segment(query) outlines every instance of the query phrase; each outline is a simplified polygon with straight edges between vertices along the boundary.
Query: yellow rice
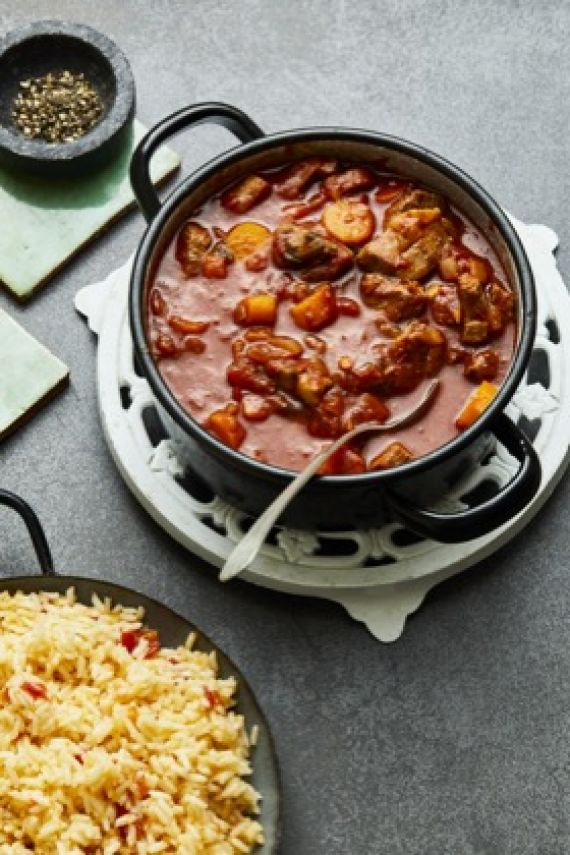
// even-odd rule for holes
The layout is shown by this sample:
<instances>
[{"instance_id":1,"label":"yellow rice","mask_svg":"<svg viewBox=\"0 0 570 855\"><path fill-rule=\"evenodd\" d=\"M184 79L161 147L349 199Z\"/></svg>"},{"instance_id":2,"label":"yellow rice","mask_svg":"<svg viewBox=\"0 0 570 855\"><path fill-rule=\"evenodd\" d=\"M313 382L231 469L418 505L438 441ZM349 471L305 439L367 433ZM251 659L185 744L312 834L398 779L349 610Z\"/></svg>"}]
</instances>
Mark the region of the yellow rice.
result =
<instances>
[{"instance_id":1,"label":"yellow rice","mask_svg":"<svg viewBox=\"0 0 570 855\"><path fill-rule=\"evenodd\" d=\"M94 597L90 607L78 603L72 589L65 594L0 594L0 855L60 855L132 853L176 853L182 855L231 855L250 852L264 839L257 819L259 795L243 777L250 775L249 744L243 717L230 709L237 686L234 679L218 679L216 655L192 650L192 639L178 649L162 649L150 659L144 638L131 653L121 644L121 632L142 627L143 610L120 607Z\"/></svg>"}]
</instances>

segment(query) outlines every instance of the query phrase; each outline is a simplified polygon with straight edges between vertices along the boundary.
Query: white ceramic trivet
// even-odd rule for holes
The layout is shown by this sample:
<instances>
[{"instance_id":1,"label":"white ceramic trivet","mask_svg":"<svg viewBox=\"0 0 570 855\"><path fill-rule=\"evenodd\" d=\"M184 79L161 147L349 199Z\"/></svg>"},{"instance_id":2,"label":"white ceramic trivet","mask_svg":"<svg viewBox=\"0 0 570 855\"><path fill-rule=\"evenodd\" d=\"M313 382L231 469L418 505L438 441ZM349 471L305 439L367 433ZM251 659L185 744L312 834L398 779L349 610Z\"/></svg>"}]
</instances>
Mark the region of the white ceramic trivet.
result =
<instances>
[{"instance_id":1,"label":"white ceramic trivet","mask_svg":"<svg viewBox=\"0 0 570 855\"><path fill-rule=\"evenodd\" d=\"M509 406L509 414L528 431L541 459L543 474L540 490L531 505L504 526L479 539L462 544L444 545L412 536L396 523L376 529L330 533L281 528L242 577L256 584L288 593L330 599L343 605L354 619L364 622L374 636L385 643L401 636L407 616L417 609L428 591L441 581L478 562L512 539L534 516L553 491L569 461L570 382L570 300L552 254L558 244L556 234L547 227L513 221L530 257L537 284L538 298L538 328L533 357L526 376ZM205 496L203 486L181 471L171 439L161 436L149 384L134 371L133 352L126 314L130 261L103 281L82 289L76 297L76 308L88 318L90 328L98 334L98 392L101 420L109 448L127 485L155 520L180 543L218 568L222 565L241 534L245 516L217 497ZM437 505L440 510L452 510L469 505L469 494L484 482L497 488L509 480L517 465L500 445L494 454L471 472Z\"/></svg>"}]
</instances>

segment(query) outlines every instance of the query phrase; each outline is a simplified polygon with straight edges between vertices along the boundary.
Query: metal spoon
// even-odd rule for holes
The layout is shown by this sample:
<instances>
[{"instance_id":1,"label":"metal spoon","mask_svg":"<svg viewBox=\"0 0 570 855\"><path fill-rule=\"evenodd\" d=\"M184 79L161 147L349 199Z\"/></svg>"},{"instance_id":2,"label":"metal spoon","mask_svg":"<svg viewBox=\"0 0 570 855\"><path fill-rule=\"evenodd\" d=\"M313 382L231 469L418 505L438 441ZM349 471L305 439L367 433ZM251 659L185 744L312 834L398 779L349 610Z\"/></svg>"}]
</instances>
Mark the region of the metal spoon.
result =
<instances>
[{"instance_id":1,"label":"metal spoon","mask_svg":"<svg viewBox=\"0 0 570 855\"><path fill-rule=\"evenodd\" d=\"M439 380L432 380L427 387L421 399L412 409L385 423L363 423L341 436L333 443L315 456L267 508L231 552L220 572L220 581L229 581L249 566L262 546L269 532L290 502L327 460L342 446L356 436L367 432L382 433L408 424L423 414L431 404L439 386Z\"/></svg>"}]
</instances>

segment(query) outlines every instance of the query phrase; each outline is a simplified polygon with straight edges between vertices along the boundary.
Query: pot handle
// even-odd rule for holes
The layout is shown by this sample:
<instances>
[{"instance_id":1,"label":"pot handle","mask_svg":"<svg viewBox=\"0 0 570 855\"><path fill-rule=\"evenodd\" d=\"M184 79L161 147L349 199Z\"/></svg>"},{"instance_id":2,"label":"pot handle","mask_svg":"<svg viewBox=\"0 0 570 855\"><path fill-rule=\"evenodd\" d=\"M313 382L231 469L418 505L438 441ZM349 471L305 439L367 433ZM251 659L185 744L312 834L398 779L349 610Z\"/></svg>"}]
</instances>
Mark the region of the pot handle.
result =
<instances>
[{"instance_id":1,"label":"pot handle","mask_svg":"<svg viewBox=\"0 0 570 855\"><path fill-rule=\"evenodd\" d=\"M243 143L252 141L263 137L264 133L255 122L240 110L227 104L214 102L191 105L178 111L164 119L148 132L138 145L131 159L130 179L133 190L145 218L149 223L159 211L161 203L150 177L150 160L156 149L169 138L188 127L209 122L220 125L228 129Z\"/></svg>"},{"instance_id":2,"label":"pot handle","mask_svg":"<svg viewBox=\"0 0 570 855\"><path fill-rule=\"evenodd\" d=\"M15 494L4 490L0 490L0 505L4 505L13 509L18 513L24 522L31 537L41 570L42 574L47 575L55 575L52 557L45 533L36 514L27 502Z\"/></svg>"},{"instance_id":3,"label":"pot handle","mask_svg":"<svg viewBox=\"0 0 570 855\"><path fill-rule=\"evenodd\" d=\"M524 508L537 493L541 480L541 465L536 451L526 436L506 415L501 413L489 429L521 465L513 479L496 494L478 506L457 513L445 514L419 508L406 499L390 490L386 495L386 500L395 517L401 522L417 533L444 543L457 543L474 539L488 533L506 522Z\"/></svg>"}]
</instances>

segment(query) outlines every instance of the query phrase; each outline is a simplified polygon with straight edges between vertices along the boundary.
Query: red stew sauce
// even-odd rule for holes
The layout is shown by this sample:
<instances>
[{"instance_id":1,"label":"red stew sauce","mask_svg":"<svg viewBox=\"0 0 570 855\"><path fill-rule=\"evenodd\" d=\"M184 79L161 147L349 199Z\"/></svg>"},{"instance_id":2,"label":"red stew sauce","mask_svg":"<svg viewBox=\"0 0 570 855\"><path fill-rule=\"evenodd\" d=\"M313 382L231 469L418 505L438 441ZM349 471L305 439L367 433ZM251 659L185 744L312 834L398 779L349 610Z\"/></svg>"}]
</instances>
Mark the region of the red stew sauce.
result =
<instances>
[{"instance_id":1,"label":"red stew sauce","mask_svg":"<svg viewBox=\"0 0 570 855\"><path fill-rule=\"evenodd\" d=\"M515 295L486 237L440 195L417 183L367 167L314 157L271 172L249 175L207 202L180 229L161 261L149 291L146 318L148 340L162 377L185 409L216 438L254 459L298 471L323 447L361 422L383 422L413 406L432 377L440 379L440 390L432 407L420 420L391 434L353 441L326 463L322 474L351 474L390 468L431 452L468 427L485 411L507 374L515 346Z\"/></svg>"}]
</instances>

